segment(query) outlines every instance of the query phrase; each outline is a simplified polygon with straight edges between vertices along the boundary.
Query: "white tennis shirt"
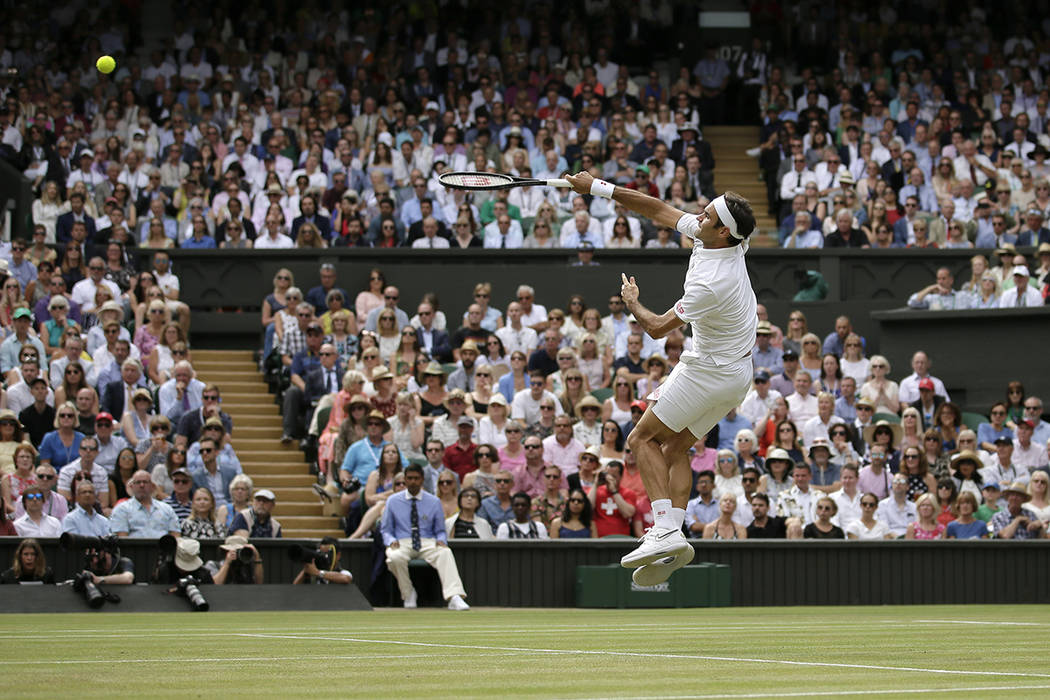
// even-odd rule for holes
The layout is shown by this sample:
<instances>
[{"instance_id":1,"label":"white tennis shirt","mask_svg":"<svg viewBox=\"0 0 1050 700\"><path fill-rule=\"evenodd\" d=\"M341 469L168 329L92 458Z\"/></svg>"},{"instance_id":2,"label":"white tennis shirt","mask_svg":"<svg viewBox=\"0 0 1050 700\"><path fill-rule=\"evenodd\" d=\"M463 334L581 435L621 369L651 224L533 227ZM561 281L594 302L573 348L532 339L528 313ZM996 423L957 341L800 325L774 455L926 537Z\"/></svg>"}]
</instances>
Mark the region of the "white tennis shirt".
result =
<instances>
[{"instance_id":1,"label":"white tennis shirt","mask_svg":"<svg viewBox=\"0 0 1050 700\"><path fill-rule=\"evenodd\" d=\"M739 360L750 352L755 343L757 322L757 303L746 268L745 256L749 244L745 239L738 246L716 249L705 249L695 235L699 228L698 217L693 214L685 214L679 220L675 228L682 234L694 239L694 243L683 287L685 292L673 307L676 314L682 321L691 325L692 335L692 349L683 353L683 359L694 358L719 367Z\"/></svg>"}]
</instances>

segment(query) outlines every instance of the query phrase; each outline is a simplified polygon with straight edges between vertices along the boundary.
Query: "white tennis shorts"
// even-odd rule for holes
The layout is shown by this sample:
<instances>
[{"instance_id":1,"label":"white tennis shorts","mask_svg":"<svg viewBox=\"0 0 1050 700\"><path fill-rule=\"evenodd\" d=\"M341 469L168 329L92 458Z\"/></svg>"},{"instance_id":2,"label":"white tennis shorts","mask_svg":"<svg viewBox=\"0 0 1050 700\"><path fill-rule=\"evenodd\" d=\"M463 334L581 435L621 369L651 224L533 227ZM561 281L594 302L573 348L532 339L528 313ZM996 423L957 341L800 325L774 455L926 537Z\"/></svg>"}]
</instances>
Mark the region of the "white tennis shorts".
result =
<instances>
[{"instance_id":1,"label":"white tennis shorts","mask_svg":"<svg viewBox=\"0 0 1050 700\"><path fill-rule=\"evenodd\" d=\"M676 433L688 428L698 440L708 433L731 410L739 406L752 386L753 376L752 356L748 355L728 365L718 366L693 360L679 362L664 383L646 397L657 402L652 410L658 419Z\"/></svg>"}]
</instances>

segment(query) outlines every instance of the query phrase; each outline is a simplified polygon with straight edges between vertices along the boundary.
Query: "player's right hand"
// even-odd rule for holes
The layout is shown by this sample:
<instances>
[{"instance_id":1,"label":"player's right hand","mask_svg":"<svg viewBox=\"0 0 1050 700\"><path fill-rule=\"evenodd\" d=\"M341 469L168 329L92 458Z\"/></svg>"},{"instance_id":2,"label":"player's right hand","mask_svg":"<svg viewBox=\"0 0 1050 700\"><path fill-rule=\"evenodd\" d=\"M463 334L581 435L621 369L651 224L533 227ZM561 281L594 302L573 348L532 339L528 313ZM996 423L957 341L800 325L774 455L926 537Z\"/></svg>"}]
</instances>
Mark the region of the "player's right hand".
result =
<instances>
[{"instance_id":1,"label":"player's right hand","mask_svg":"<svg viewBox=\"0 0 1050 700\"><path fill-rule=\"evenodd\" d=\"M591 188L594 178L590 173L585 170L575 175L567 174L563 177L571 183L574 191L581 194L590 194Z\"/></svg>"}]
</instances>

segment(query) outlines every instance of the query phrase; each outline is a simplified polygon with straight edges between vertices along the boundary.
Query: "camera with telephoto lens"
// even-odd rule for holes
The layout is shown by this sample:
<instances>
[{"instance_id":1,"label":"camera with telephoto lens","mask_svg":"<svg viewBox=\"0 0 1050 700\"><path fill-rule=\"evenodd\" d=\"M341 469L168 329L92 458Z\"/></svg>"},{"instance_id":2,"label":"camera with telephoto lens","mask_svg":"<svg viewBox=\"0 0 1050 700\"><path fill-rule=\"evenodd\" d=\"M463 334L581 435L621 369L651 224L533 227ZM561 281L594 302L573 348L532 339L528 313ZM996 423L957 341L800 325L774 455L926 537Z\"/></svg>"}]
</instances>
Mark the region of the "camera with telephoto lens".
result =
<instances>
[{"instance_id":1,"label":"camera with telephoto lens","mask_svg":"<svg viewBox=\"0 0 1050 700\"><path fill-rule=\"evenodd\" d=\"M99 552L108 552L114 556L119 553L119 541L116 535L110 535L105 537L89 536L83 536L67 532L60 535L60 544L63 549L68 550L78 549L81 550L91 550Z\"/></svg>"},{"instance_id":2,"label":"camera with telephoto lens","mask_svg":"<svg viewBox=\"0 0 1050 700\"><path fill-rule=\"evenodd\" d=\"M333 551L326 552L299 544L289 546L288 555L291 561L305 564L312 563L319 569L324 570L331 568L333 559Z\"/></svg>"},{"instance_id":3,"label":"camera with telephoto lens","mask_svg":"<svg viewBox=\"0 0 1050 700\"><path fill-rule=\"evenodd\" d=\"M83 595L86 602L90 608L95 609L101 607L107 599L105 595L94 582L93 577L91 572L85 570L75 575L72 580L72 586L74 591Z\"/></svg>"},{"instance_id":4,"label":"camera with telephoto lens","mask_svg":"<svg viewBox=\"0 0 1050 700\"><path fill-rule=\"evenodd\" d=\"M200 581L191 575L178 580L176 590L177 594L185 598L189 601L192 610L196 612L204 612L208 611L210 606L198 588Z\"/></svg>"},{"instance_id":5,"label":"camera with telephoto lens","mask_svg":"<svg viewBox=\"0 0 1050 700\"><path fill-rule=\"evenodd\" d=\"M351 494L355 493L361 489L362 485L359 479L356 477L351 476L350 478L342 487L343 492L347 494Z\"/></svg>"}]
</instances>

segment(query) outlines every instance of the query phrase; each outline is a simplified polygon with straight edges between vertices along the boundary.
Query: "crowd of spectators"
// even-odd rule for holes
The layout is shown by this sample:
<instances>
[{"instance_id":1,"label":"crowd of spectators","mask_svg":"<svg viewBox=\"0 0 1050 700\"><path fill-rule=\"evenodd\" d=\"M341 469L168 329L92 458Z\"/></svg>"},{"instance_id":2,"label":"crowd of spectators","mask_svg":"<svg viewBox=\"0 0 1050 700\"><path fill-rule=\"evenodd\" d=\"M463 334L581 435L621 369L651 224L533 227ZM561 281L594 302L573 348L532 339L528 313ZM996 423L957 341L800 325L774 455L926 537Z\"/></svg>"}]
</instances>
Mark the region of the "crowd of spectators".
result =
<instances>
[{"instance_id":1,"label":"crowd of spectators","mask_svg":"<svg viewBox=\"0 0 1050 700\"><path fill-rule=\"evenodd\" d=\"M951 13L949 4L865 7L859 5L816 7L796 5L792 37L803 59L795 67L764 56L761 42L755 42L755 65L762 69L748 94L751 108L761 110L761 144L748 152L758 158L767 189L769 212L779 221L779 240L784 247L1003 249L1007 244L1030 248L1050 243L1050 162L1050 111L1046 77L1050 62L1046 17L1025 16L1026 7L1008 21L987 3L971 3L959 13ZM898 26L903 30L886 37L884 27Z\"/></svg>"}]
</instances>

